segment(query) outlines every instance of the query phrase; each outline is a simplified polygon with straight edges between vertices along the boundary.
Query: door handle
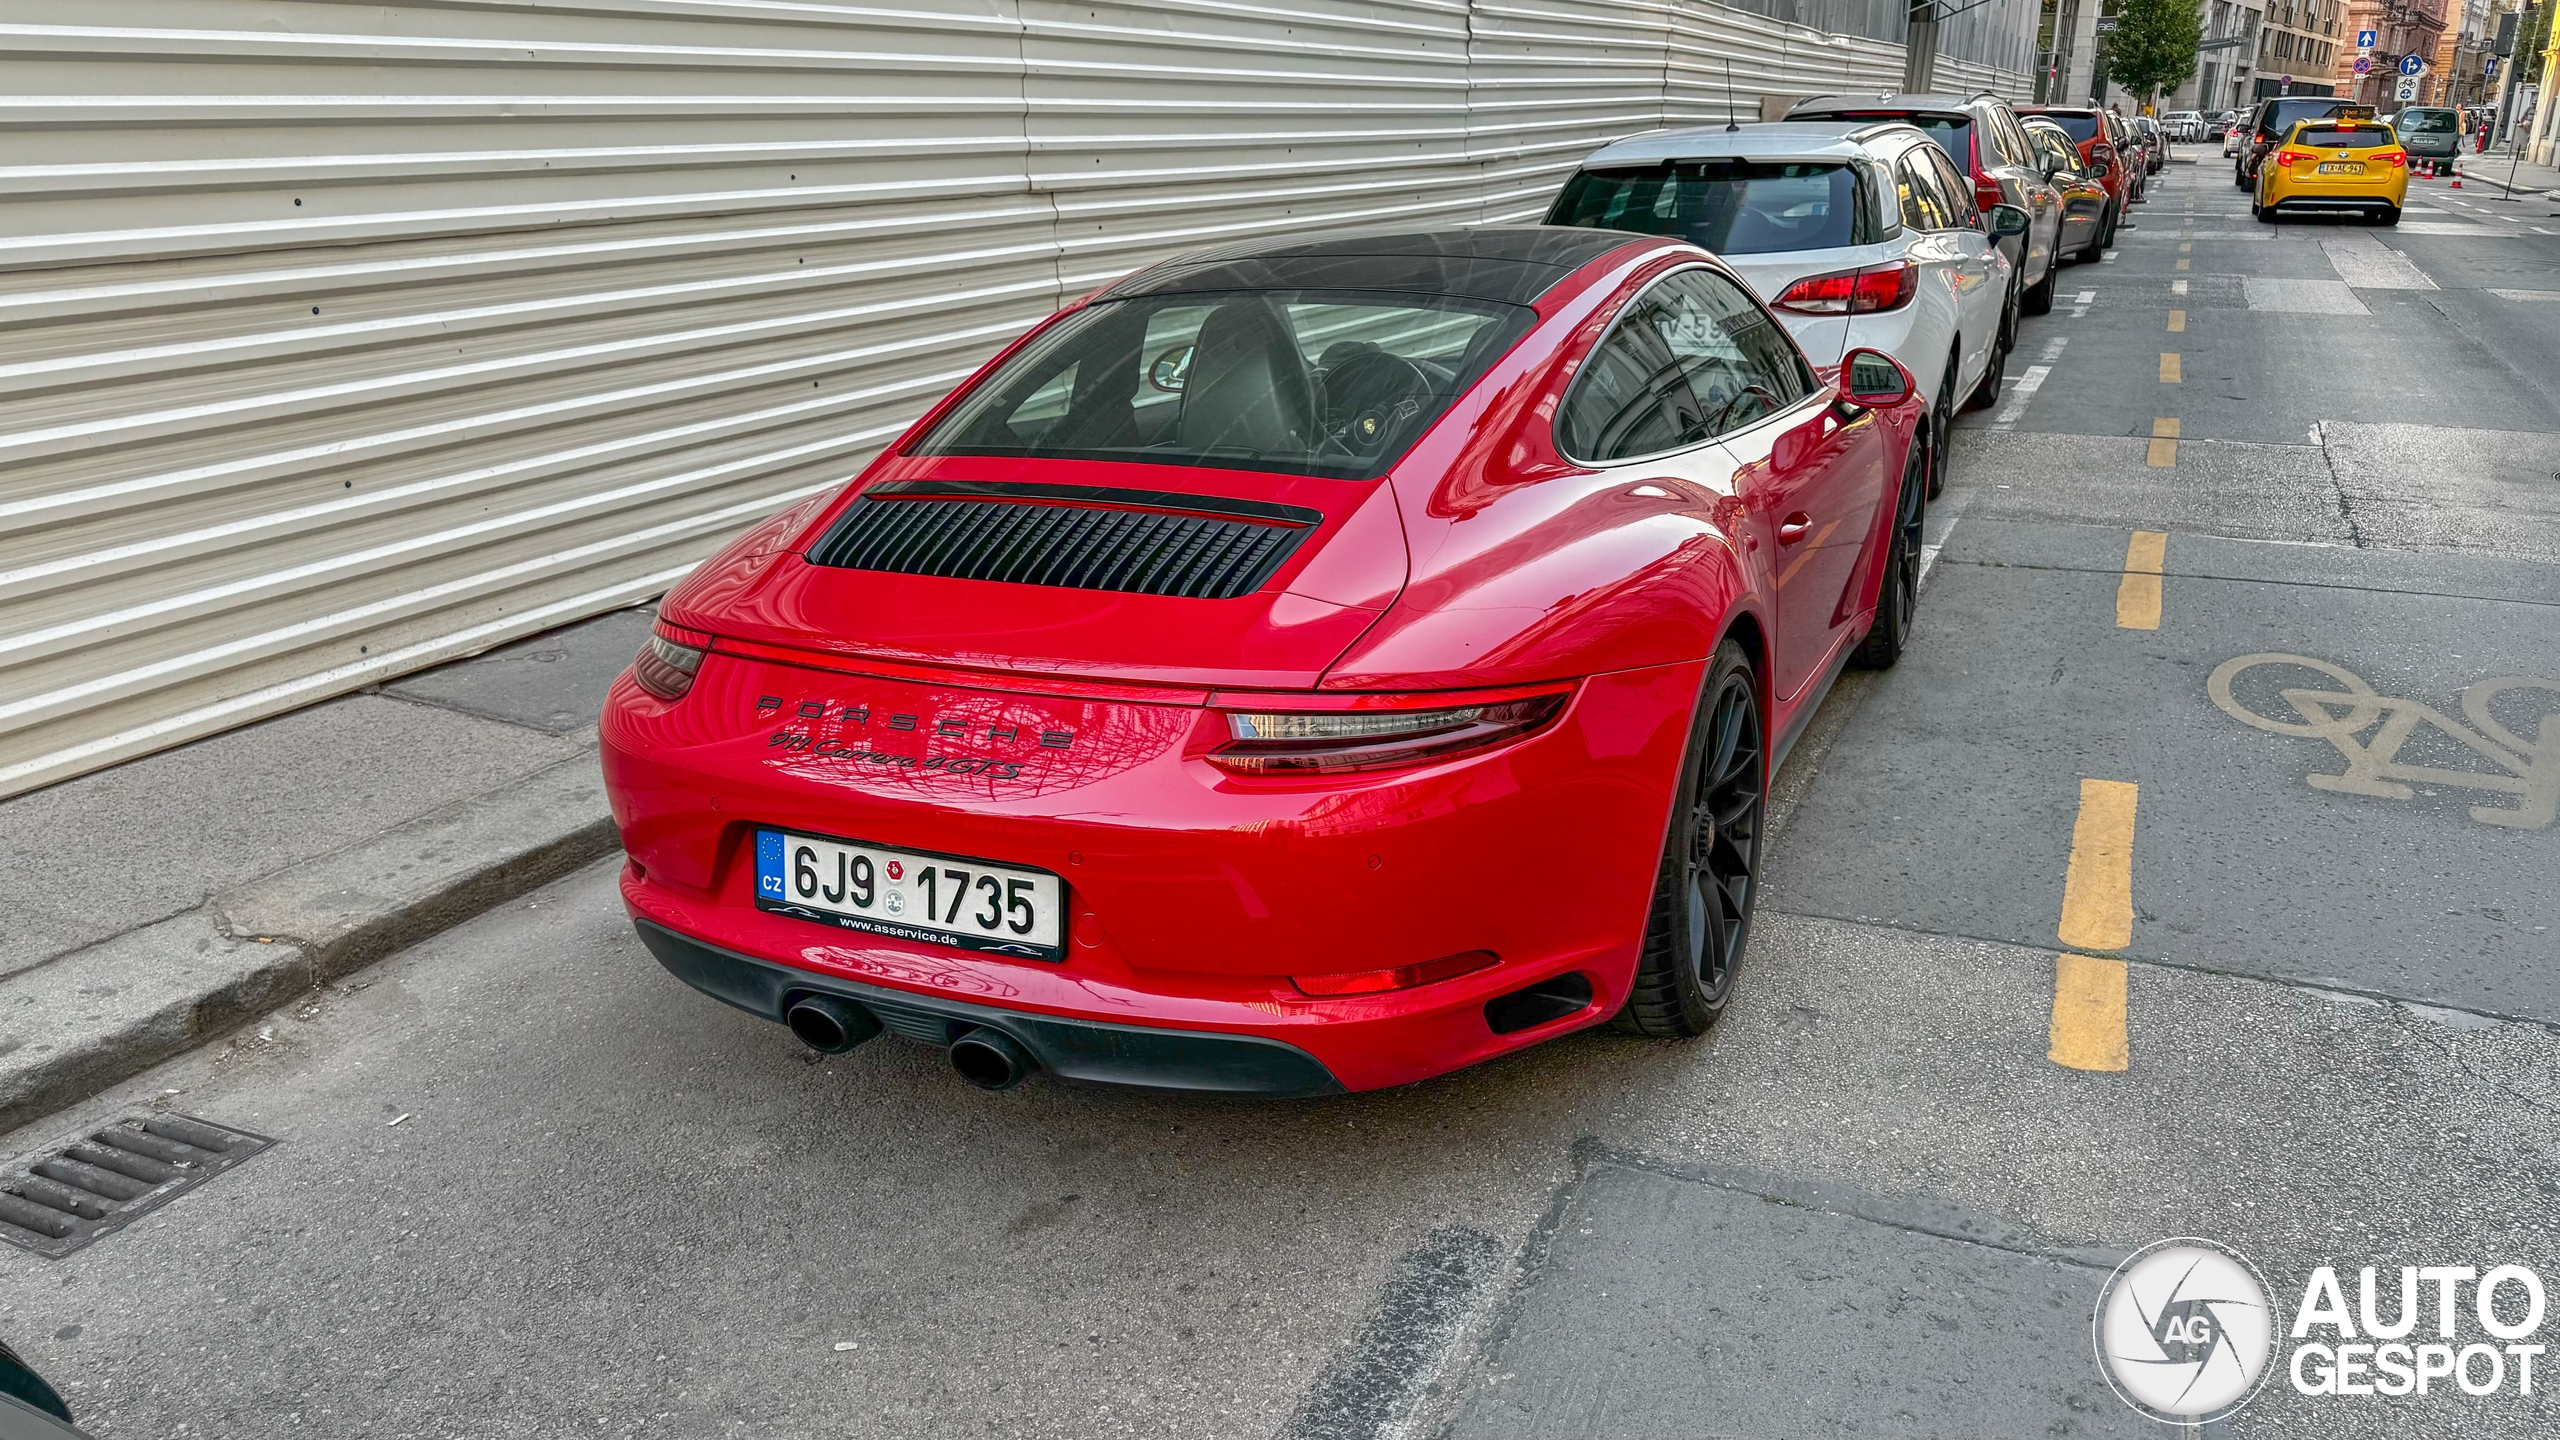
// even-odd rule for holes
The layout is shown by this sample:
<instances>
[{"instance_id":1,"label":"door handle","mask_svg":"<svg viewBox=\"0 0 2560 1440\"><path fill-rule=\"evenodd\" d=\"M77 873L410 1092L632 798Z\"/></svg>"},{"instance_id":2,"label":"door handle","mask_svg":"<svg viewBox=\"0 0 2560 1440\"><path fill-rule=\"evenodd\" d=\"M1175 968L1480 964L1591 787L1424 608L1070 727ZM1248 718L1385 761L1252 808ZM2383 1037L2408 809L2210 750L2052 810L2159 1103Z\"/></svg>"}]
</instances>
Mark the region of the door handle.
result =
<instances>
[{"instance_id":1,"label":"door handle","mask_svg":"<svg viewBox=\"0 0 2560 1440\"><path fill-rule=\"evenodd\" d=\"M1796 512L1782 519L1777 529L1778 542L1783 546L1794 544L1802 540L1811 528L1810 516L1803 512Z\"/></svg>"}]
</instances>

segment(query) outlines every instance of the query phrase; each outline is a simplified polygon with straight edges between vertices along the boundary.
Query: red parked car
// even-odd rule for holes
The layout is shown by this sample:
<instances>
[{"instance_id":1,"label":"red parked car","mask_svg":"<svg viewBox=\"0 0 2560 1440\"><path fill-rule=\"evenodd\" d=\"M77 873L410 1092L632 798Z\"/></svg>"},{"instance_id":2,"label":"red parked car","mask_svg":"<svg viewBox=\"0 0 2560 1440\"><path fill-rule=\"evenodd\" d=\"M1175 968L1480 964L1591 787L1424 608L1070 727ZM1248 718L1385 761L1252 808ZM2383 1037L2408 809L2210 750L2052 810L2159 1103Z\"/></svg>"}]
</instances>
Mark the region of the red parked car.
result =
<instances>
[{"instance_id":1,"label":"red parked car","mask_svg":"<svg viewBox=\"0 0 2560 1440\"><path fill-rule=\"evenodd\" d=\"M2020 116L2043 116L2062 127L2080 154L2084 173L2105 188L2109 197L2097 246L2100 251L2113 245L2127 207L2138 194L2140 179L2128 157L2119 150L2120 118L2092 106L2025 105L2016 108Z\"/></svg>"},{"instance_id":2,"label":"red parked car","mask_svg":"<svg viewBox=\"0 0 2560 1440\"><path fill-rule=\"evenodd\" d=\"M1687 243L1590 229L1519 227L1262 243L1161 263L1070 307L998 355L843 489L762 523L680 584L601 717L605 775L627 853L622 891L647 946L680 978L833 1052L885 1031L944 1048L966 1079L997 1089L1032 1073L1196 1090L1306 1095L1410 1082L1612 1019L1645 1035L1697 1034L1724 1006L1752 916L1768 775L1843 663L1890 664L1915 605L1928 428L1907 372L1872 350L1818 374L1747 286Z\"/></svg>"}]
</instances>

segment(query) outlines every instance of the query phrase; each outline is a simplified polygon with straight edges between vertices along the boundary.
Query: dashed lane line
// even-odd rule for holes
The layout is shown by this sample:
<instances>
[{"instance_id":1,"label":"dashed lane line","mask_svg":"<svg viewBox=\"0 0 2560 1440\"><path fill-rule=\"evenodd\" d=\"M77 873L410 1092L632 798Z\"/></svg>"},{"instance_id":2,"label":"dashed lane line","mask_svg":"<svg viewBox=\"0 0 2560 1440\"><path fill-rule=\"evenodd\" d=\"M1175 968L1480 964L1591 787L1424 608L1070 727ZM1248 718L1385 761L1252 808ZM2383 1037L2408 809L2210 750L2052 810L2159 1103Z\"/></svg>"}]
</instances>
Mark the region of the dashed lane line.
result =
<instances>
[{"instance_id":1,"label":"dashed lane line","mask_svg":"<svg viewBox=\"0 0 2560 1440\"><path fill-rule=\"evenodd\" d=\"M2160 383L2167 384L2182 383L2182 371L2181 354L2177 352L2161 352L2158 377Z\"/></svg>"},{"instance_id":2,"label":"dashed lane line","mask_svg":"<svg viewBox=\"0 0 2560 1440\"><path fill-rule=\"evenodd\" d=\"M2134 912L2130 896L2132 852L2139 787L2131 782L2086 778L2080 781L2080 804L2069 858L2058 935L2063 945L2076 950L2119 951L2131 944Z\"/></svg>"},{"instance_id":3,"label":"dashed lane line","mask_svg":"<svg viewBox=\"0 0 2560 1440\"><path fill-rule=\"evenodd\" d=\"M2149 468L2174 468L2177 458L2177 443L2180 431L2180 420L2175 417L2160 417L2155 419L2146 457Z\"/></svg>"},{"instance_id":4,"label":"dashed lane line","mask_svg":"<svg viewBox=\"0 0 2560 1440\"><path fill-rule=\"evenodd\" d=\"M2131 865L2139 786L2128 782L2083 778L2057 936L2070 950L2057 956L2048 1035L2048 1060L2069 1069L2116 1074L2128 1069L2127 1007L2128 971L2123 960L2073 952L2119 950L2131 943L2133 913L2130 895Z\"/></svg>"},{"instance_id":5,"label":"dashed lane line","mask_svg":"<svg viewBox=\"0 0 2560 1440\"><path fill-rule=\"evenodd\" d=\"M2049 1029L2048 1060L2065 1068L2102 1073L2122 1073L2129 1068L2126 1014L2129 969L2121 960L2065 953L2057 956L2054 994Z\"/></svg>"},{"instance_id":6,"label":"dashed lane line","mask_svg":"<svg viewBox=\"0 0 2560 1440\"><path fill-rule=\"evenodd\" d=\"M2186 326L2186 312L2182 309L2174 309L2169 312L2166 330L2171 333L2182 333Z\"/></svg>"},{"instance_id":7,"label":"dashed lane line","mask_svg":"<svg viewBox=\"0 0 2560 1440\"><path fill-rule=\"evenodd\" d=\"M2130 538L2116 602L2117 628L2149 630L2159 629L2163 599L2163 578L2166 532L2134 531Z\"/></svg>"},{"instance_id":8,"label":"dashed lane line","mask_svg":"<svg viewBox=\"0 0 2560 1440\"><path fill-rule=\"evenodd\" d=\"M2052 366L2040 364L2031 366L2012 384L2009 398L1992 422L1993 430L2004 430L2014 425L2022 415L2050 372Z\"/></svg>"}]
</instances>

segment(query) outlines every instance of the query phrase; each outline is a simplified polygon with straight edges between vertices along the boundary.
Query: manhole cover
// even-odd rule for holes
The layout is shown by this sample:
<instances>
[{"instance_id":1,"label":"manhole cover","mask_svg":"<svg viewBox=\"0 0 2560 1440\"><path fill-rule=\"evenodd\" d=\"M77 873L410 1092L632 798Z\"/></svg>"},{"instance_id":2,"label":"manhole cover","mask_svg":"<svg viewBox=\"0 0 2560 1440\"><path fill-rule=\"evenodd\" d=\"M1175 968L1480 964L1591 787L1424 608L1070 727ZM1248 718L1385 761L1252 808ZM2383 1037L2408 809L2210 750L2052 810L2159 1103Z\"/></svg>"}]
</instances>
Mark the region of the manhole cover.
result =
<instances>
[{"instance_id":1,"label":"manhole cover","mask_svg":"<svg viewBox=\"0 0 2560 1440\"><path fill-rule=\"evenodd\" d=\"M12 1169L0 1183L0 1239L51 1259L72 1253L276 1143L270 1138L196 1118L158 1113L141 1113L124 1117L42 1152Z\"/></svg>"}]
</instances>

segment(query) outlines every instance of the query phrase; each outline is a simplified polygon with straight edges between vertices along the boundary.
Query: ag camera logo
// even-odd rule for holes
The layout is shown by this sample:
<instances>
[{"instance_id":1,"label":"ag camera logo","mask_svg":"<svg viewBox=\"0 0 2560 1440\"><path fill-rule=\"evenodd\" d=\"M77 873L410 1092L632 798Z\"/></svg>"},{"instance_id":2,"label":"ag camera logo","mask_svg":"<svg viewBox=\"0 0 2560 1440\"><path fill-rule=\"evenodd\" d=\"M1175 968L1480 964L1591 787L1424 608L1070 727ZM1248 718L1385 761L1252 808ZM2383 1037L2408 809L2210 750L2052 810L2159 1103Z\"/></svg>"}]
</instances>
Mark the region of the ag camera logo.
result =
<instances>
[{"instance_id":1,"label":"ag camera logo","mask_svg":"<svg viewBox=\"0 0 2560 1440\"><path fill-rule=\"evenodd\" d=\"M2178 1237L2143 1248L2117 1268L2099 1297L2092 1332L2100 1369L2125 1403L2154 1420L2187 1425L2210 1423L2231 1415L2254 1398L2269 1371L2278 1321L2268 1287L2252 1263L2236 1251L2211 1240Z\"/></svg>"}]
</instances>

